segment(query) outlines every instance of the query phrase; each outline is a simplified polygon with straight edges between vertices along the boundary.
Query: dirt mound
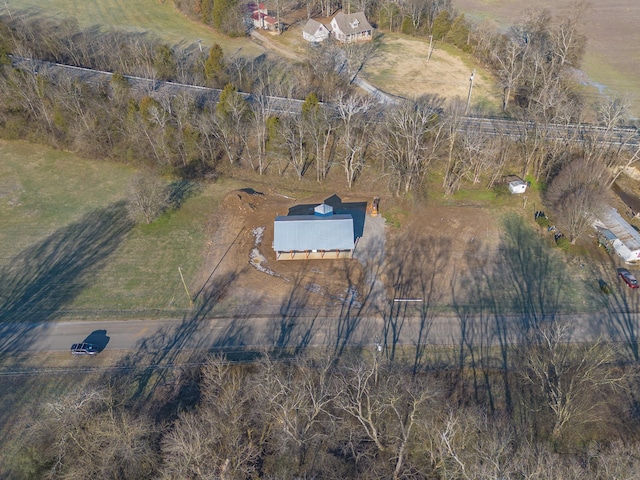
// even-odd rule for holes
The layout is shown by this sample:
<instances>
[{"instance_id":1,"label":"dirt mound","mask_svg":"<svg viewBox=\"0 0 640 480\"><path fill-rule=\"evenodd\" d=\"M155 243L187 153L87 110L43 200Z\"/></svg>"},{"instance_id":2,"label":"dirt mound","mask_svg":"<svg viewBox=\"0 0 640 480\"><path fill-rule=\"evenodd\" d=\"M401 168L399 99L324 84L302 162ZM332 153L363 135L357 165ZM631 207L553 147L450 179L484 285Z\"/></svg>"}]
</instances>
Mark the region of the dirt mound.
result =
<instances>
[{"instance_id":1,"label":"dirt mound","mask_svg":"<svg viewBox=\"0 0 640 480\"><path fill-rule=\"evenodd\" d=\"M223 201L222 205L222 209L227 212L234 212L246 215L257 210L260 205L265 202L266 196L264 193L255 190L251 188L244 188L229 192Z\"/></svg>"}]
</instances>

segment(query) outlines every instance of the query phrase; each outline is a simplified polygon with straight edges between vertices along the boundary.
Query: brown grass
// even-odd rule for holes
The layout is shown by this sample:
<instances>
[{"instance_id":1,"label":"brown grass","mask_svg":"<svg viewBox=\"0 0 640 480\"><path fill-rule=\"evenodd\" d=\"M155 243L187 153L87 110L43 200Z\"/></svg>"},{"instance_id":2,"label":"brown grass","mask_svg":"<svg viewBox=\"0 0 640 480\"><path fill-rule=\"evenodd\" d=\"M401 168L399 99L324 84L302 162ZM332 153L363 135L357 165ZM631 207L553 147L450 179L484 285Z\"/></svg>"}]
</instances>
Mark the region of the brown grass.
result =
<instances>
[{"instance_id":1,"label":"brown grass","mask_svg":"<svg viewBox=\"0 0 640 480\"><path fill-rule=\"evenodd\" d=\"M636 0L592 0L589 5L582 20L588 41L585 57L582 67L594 89L590 98L595 102L598 91L615 96L628 98L631 102L634 116L640 116L640 56L638 49L640 34L638 23L640 16L640 3ZM476 21L489 20L502 27L515 23L527 7L518 0L457 0L454 5L466 14L467 18ZM554 17L565 16L576 9L576 0L536 0L534 8L548 8Z\"/></svg>"}]
</instances>

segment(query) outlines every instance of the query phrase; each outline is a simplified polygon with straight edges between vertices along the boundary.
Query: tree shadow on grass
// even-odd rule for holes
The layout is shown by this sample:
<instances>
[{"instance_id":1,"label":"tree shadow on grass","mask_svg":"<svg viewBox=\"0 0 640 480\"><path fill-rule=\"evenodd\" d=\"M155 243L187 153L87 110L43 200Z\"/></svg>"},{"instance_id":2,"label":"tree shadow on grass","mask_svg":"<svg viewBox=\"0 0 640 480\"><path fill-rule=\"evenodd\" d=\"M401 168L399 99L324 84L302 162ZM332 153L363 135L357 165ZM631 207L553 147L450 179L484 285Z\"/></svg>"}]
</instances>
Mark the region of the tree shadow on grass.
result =
<instances>
[{"instance_id":1,"label":"tree shadow on grass","mask_svg":"<svg viewBox=\"0 0 640 480\"><path fill-rule=\"evenodd\" d=\"M617 284L609 296L610 305L609 312L601 317L607 335L612 342L617 343L621 343L625 354L627 355L628 359L636 363L640 361L640 316L638 313L640 310L640 300L638 296L638 291L630 289L625 285Z\"/></svg>"},{"instance_id":2,"label":"tree shadow on grass","mask_svg":"<svg viewBox=\"0 0 640 480\"><path fill-rule=\"evenodd\" d=\"M393 296L380 313L384 320L382 343L386 357L392 363L396 357L396 350L401 338L409 332L413 350L413 373L415 374L424 367L426 347L428 343L434 316L434 307L441 303L448 282L447 265L450 261L452 253L449 240L445 238L424 238L419 235L414 234L398 240L396 249L405 253L402 257L389 260L387 267L390 282L393 287ZM403 329L411 330L403 334Z\"/></svg>"},{"instance_id":3,"label":"tree shadow on grass","mask_svg":"<svg viewBox=\"0 0 640 480\"><path fill-rule=\"evenodd\" d=\"M126 215L124 202L120 202L84 215L80 220L62 228L35 244L28 247L0 267L0 355L11 357L13 370L20 370L24 356L16 355L25 350L25 345L45 332L51 323L60 316L61 310L73 300L87 286L121 244L132 226ZM6 439L15 424L25 420L16 413L33 404L34 400L43 394L43 383L40 377L22 377L8 377L3 381L1 406L10 408L0 408L0 436ZM99 340L104 347L108 341L106 334L95 331L90 338ZM72 375L56 381L57 388L64 389Z\"/></svg>"},{"instance_id":4,"label":"tree shadow on grass","mask_svg":"<svg viewBox=\"0 0 640 480\"><path fill-rule=\"evenodd\" d=\"M186 200L200 193L203 188L200 183L186 179L182 179L173 182L168 186L169 196L169 205L176 210L180 208Z\"/></svg>"},{"instance_id":5,"label":"tree shadow on grass","mask_svg":"<svg viewBox=\"0 0 640 480\"><path fill-rule=\"evenodd\" d=\"M199 398L197 383L194 379L199 367L213 354L219 354L232 361L249 361L263 353L252 346L255 342L254 333L250 320L260 313L255 310L260 303L248 301L223 318L212 318L211 314L214 308L232 288L238 274L233 271L211 281L200 294L198 304L192 313L140 340L134 350L121 359L116 370L120 373L106 375L104 381L111 383L120 384L119 391L127 392L126 402L139 411L152 409L151 415L165 419L174 415L182 408L195 404Z\"/></svg>"},{"instance_id":6,"label":"tree shadow on grass","mask_svg":"<svg viewBox=\"0 0 640 480\"><path fill-rule=\"evenodd\" d=\"M315 324L318 314L317 310L310 305L311 291L302 274L298 274L294 279L289 295L283 301L280 308L280 318L271 323L271 330L268 334L268 341L273 350L273 355L297 355L306 349L315 336Z\"/></svg>"},{"instance_id":7,"label":"tree shadow on grass","mask_svg":"<svg viewBox=\"0 0 640 480\"><path fill-rule=\"evenodd\" d=\"M116 251L133 225L126 217L125 202L119 202L104 209L88 213L78 221L57 231L38 243L27 248L0 268L0 353L22 352L24 343L47 327L46 322L56 319L64 306L72 302L77 295L90 284L95 275L102 269L111 254Z\"/></svg>"},{"instance_id":8,"label":"tree shadow on grass","mask_svg":"<svg viewBox=\"0 0 640 480\"><path fill-rule=\"evenodd\" d=\"M532 333L537 331L544 325L557 321L557 315L569 306L566 269L563 258L519 217L511 216L504 219L502 238L494 261L490 261L470 272L463 272L456 283L453 305L459 322L459 331L455 335L459 341L456 347L458 370L461 374L470 368L475 398L478 402L485 402L488 408L493 411L497 400L493 392L492 372L502 371L502 383L500 389L504 396L502 401L508 411L514 409L510 373L514 369L518 353L530 347Z\"/></svg>"}]
</instances>

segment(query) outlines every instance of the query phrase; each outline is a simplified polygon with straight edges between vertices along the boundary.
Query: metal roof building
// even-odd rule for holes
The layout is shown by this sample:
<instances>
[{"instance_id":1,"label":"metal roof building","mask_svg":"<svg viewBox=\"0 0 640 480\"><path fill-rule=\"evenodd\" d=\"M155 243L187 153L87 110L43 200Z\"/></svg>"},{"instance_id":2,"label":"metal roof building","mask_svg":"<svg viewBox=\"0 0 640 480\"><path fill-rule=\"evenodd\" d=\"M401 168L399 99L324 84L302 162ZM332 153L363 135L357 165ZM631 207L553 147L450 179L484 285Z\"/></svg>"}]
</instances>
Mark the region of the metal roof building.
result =
<instances>
[{"instance_id":1,"label":"metal roof building","mask_svg":"<svg viewBox=\"0 0 640 480\"><path fill-rule=\"evenodd\" d=\"M609 232L607 239L611 244L618 255L627 263L635 263L640 262L640 235L618 212L615 208L609 207L600 212L598 221L593 225L598 229L607 229Z\"/></svg>"},{"instance_id":2,"label":"metal roof building","mask_svg":"<svg viewBox=\"0 0 640 480\"><path fill-rule=\"evenodd\" d=\"M341 258L351 258L355 245L354 226L352 214L330 214L326 215L301 215L277 216L274 223L274 239L273 246L278 260L308 259Z\"/></svg>"}]
</instances>

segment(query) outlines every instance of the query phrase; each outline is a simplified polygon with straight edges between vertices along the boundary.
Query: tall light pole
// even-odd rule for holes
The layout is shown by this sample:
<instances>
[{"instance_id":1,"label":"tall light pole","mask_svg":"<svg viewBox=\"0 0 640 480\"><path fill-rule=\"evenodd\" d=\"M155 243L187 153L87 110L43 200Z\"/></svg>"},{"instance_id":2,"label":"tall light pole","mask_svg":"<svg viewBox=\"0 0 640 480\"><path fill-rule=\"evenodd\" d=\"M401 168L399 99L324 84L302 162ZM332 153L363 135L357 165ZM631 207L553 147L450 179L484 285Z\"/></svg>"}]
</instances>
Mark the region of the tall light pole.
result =
<instances>
[{"instance_id":1,"label":"tall light pole","mask_svg":"<svg viewBox=\"0 0 640 480\"><path fill-rule=\"evenodd\" d=\"M470 76L470 83L469 88L468 97L465 110L465 115L467 114L470 106L471 97L472 93L473 86L475 73L475 69L474 69Z\"/></svg>"}]
</instances>

